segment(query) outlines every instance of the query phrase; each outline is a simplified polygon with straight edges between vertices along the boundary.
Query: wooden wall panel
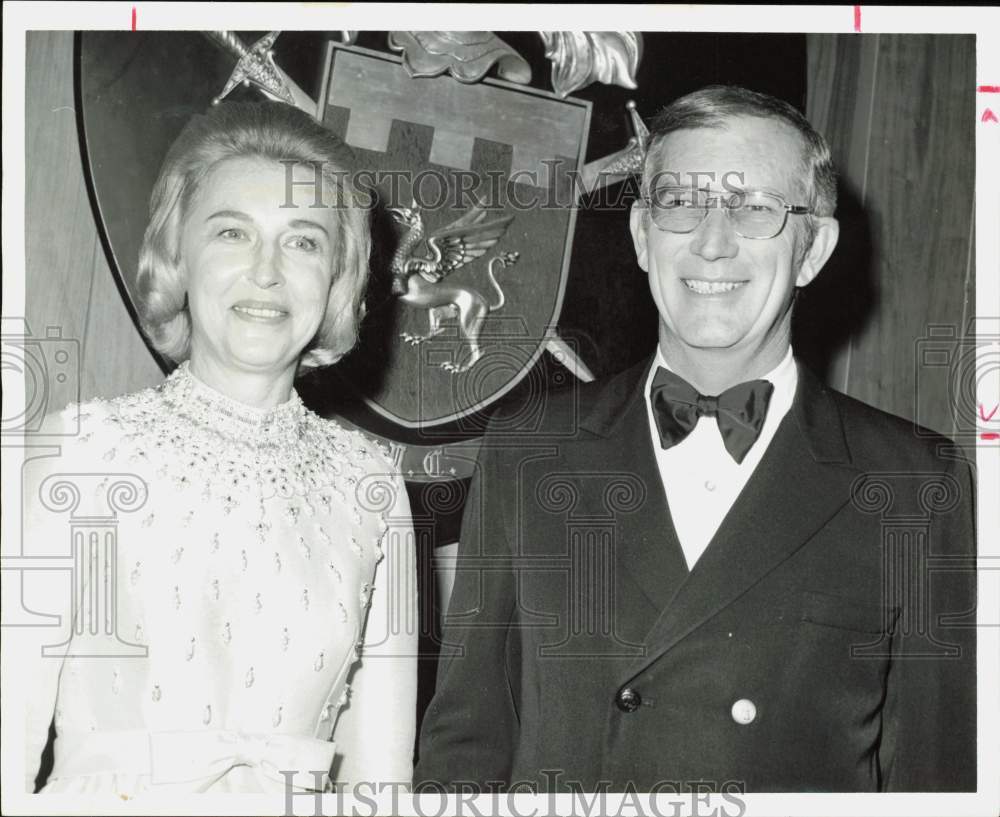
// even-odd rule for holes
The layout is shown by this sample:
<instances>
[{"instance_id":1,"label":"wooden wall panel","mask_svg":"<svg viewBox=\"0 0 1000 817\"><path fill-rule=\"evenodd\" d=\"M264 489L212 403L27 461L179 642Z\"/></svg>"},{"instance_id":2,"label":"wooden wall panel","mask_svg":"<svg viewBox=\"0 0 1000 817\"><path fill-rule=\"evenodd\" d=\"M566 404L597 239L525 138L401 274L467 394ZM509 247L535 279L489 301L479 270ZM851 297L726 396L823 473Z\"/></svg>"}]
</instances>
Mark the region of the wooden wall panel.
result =
<instances>
[{"instance_id":1,"label":"wooden wall panel","mask_svg":"<svg viewBox=\"0 0 1000 817\"><path fill-rule=\"evenodd\" d=\"M149 386L162 380L162 373L142 340L119 295L100 242L87 193L79 149L73 89L73 34L68 32L28 32L26 47L26 277L25 308L29 328L36 334L43 334L48 326L60 326L63 336L81 341L80 398L109 397Z\"/></svg>"},{"instance_id":2,"label":"wooden wall panel","mask_svg":"<svg viewBox=\"0 0 1000 817\"><path fill-rule=\"evenodd\" d=\"M879 216L876 247L877 293L881 320L866 327L855 343L850 388L863 400L915 408L940 431L951 431L953 413L946 390L928 388L916 393L918 371L912 346L904 341L926 336L930 324L952 324L961 330L974 200L974 41L972 37L882 36L874 94L880 103L872 109L871 144L882 160L868 162L866 205Z\"/></svg>"},{"instance_id":3,"label":"wooden wall panel","mask_svg":"<svg viewBox=\"0 0 1000 817\"><path fill-rule=\"evenodd\" d=\"M816 284L819 295L838 294L825 310L833 321L839 311L847 325L847 338L835 347L825 373L830 383L855 397L949 435L954 432L954 406L944 374L918 367L916 344L933 325L951 325L961 337L974 306L973 232L975 39L969 35L809 35L809 117L829 138L841 175L841 246Z\"/></svg>"},{"instance_id":4,"label":"wooden wall panel","mask_svg":"<svg viewBox=\"0 0 1000 817\"><path fill-rule=\"evenodd\" d=\"M25 129L26 171L25 254L26 266L25 309L29 327L37 335L43 334L46 326L59 326L65 336L83 342L97 236L83 180L76 134L76 123L72 85L72 35L67 33L29 32L27 36Z\"/></svg>"}]
</instances>

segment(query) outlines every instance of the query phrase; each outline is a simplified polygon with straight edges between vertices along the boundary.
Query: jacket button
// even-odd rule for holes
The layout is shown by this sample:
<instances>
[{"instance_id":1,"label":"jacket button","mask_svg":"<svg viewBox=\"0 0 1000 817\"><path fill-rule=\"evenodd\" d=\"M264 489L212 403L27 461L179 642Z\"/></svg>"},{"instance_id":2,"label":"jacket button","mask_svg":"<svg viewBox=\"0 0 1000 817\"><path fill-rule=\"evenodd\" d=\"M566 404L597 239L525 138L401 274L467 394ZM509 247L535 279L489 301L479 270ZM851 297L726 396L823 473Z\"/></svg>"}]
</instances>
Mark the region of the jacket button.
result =
<instances>
[{"instance_id":1,"label":"jacket button","mask_svg":"<svg viewBox=\"0 0 1000 817\"><path fill-rule=\"evenodd\" d=\"M616 704L619 709L624 712L635 712L641 705L642 699L639 693L635 690L629 687L625 687L619 691L616 697Z\"/></svg>"},{"instance_id":2,"label":"jacket button","mask_svg":"<svg viewBox=\"0 0 1000 817\"><path fill-rule=\"evenodd\" d=\"M731 716L736 723L742 725L747 725L755 720L757 712L755 704L750 699L740 699L733 704L731 710Z\"/></svg>"}]
</instances>

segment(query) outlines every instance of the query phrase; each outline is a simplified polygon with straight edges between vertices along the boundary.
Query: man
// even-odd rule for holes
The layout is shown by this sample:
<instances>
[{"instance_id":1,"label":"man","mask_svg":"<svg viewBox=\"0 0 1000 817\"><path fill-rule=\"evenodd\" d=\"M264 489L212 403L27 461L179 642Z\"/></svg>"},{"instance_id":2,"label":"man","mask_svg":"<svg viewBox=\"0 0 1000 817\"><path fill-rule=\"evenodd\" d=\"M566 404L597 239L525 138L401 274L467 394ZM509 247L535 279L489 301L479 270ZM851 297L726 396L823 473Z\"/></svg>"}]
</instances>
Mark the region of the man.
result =
<instances>
[{"instance_id":1,"label":"man","mask_svg":"<svg viewBox=\"0 0 1000 817\"><path fill-rule=\"evenodd\" d=\"M517 434L516 418L500 418L486 441L468 502L455 586L447 618L437 690L423 724L416 781L535 783L542 789L599 788L673 791L707 785L722 791L962 791L976 788L973 489L968 464L941 455L948 441L915 437L912 425L828 389L791 357L790 324L795 291L816 277L838 242L834 176L827 145L796 110L784 102L739 88L712 86L675 101L655 121L630 231L659 313L659 344L654 358L612 379L548 401L541 430Z\"/></svg>"}]
</instances>

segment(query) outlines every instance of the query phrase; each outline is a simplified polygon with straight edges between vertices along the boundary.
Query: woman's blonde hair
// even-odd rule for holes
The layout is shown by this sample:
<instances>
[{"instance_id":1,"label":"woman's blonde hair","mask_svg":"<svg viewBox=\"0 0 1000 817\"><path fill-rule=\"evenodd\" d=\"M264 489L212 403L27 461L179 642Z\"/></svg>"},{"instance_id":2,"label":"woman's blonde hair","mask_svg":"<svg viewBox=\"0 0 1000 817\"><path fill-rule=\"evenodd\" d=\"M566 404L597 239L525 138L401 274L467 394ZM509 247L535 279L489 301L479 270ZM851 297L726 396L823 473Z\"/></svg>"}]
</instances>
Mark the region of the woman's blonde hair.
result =
<instances>
[{"instance_id":1,"label":"woman's blonde hair","mask_svg":"<svg viewBox=\"0 0 1000 817\"><path fill-rule=\"evenodd\" d=\"M139 311L142 325L156 350L178 363L190 356L191 321L187 306L185 273L182 267L181 238L185 217L204 180L217 165L232 158L256 158L284 163L290 172L293 164L307 164L317 169L316 184L330 185L335 194L338 229L334 258L333 280L323 321L300 361L300 369L333 364L354 347L364 310L363 300L368 274L371 243L368 206L351 183L355 159L348 145L305 113L282 102L224 103L192 119L169 149L150 198L150 220L140 250L137 280Z\"/></svg>"}]
</instances>

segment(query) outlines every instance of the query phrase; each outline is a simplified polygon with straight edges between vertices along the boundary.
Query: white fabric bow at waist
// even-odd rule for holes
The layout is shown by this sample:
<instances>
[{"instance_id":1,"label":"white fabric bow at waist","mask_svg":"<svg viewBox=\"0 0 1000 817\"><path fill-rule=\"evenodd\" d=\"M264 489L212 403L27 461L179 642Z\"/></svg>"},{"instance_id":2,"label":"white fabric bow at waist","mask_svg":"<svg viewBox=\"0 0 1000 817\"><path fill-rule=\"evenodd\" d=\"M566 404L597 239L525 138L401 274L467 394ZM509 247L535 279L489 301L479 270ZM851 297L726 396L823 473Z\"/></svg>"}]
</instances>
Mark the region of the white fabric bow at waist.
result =
<instances>
[{"instance_id":1,"label":"white fabric bow at waist","mask_svg":"<svg viewBox=\"0 0 1000 817\"><path fill-rule=\"evenodd\" d=\"M150 764L153 783L174 783L221 777L234 767L241 766L253 767L270 779L299 788L322 791L326 784L334 756L335 743L307 737L284 734L249 734L232 731L215 730L207 731L150 732Z\"/></svg>"},{"instance_id":2,"label":"white fabric bow at waist","mask_svg":"<svg viewBox=\"0 0 1000 817\"><path fill-rule=\"evenodd\" d=\"M234 768L241 766L251 767L254 774L297 789L324 791L335 752L335 743L310 737L287 734L250 734L228 730L168 731L122 730L117 731L73 732L61 734L55 744L56 758L51 778L84 776L110 773L120 774L149 775L153 784L198 784L183 787L196 791L204 791ZM294 771L294 776L280 773Z\"/></svg>"}]
</instances>

